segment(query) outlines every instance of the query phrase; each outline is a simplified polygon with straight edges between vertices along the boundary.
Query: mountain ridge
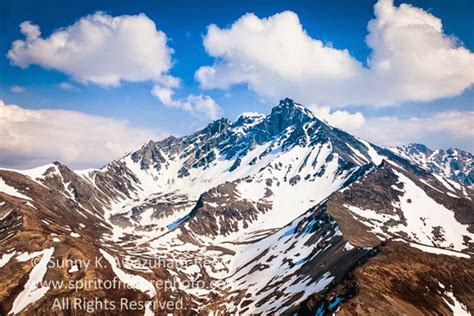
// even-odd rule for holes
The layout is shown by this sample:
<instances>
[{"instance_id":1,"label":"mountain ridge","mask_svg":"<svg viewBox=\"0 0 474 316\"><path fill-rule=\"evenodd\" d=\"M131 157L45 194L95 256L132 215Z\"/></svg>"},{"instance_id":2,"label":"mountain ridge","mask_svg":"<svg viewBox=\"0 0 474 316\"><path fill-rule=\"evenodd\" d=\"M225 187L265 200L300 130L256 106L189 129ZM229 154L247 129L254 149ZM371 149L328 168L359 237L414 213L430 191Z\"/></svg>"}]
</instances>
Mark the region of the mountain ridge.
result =
<instances>
[{"instance_id":1,"label":"mountain ridge","mask_svg":"<svg viewBox=\"0 0 474 316\"><path fill-rule=\"evenodd\" d=\"M33 267L20 259L30 253L59 259L130 258L140 262L160 258L170 262L170 266L116 267L111 260L105 267L65 269L57 268L46 269L42 277L48 280L60 279L90 281L100 276L118 277L132 285L130 289L117 292L91 288L80 292L85 297L142 299L150 296L163 301L180 302L183 309L177 313L277 313L287 314L321 310L329 313L338 308L348 311L361 301L352 299L354 288L365 291L358 296L371 309L364 312L379 312L365 296L380 285L387 297L398 297L397 303L384 300L384 306L407 312L431 313L437 310L449 311L453 297L472 312L469 288L456 287L461 293L448 291L455 285L445 284L452 272L461 279L474 274L471 257L474 252L473 189L432 172L411 159L386 148L377 146L324 123L305 108L289 99L284 99L267 115L242 115L234 121L219 119L191 135L148 142L136 150L96 170L74 171L59 163L24 171L0 170L0 248L4 254L0 260L0 270L8 276L0 284L1 312L7 314L18 306L18 292L29 294L25 283ZM446 290L438 289L431 304L415 305L380 279L374 279L373 288L347 287L353 275L369 266L380 271L384 269L376 264L380 252L392 260L391 264L398 267L404 260L392 253L395 248L415 256L408 266L416 276L421 273L417 260L439 262L439 256L449 256L450 266L462 265L468 268L464 274L445 270L432 272L432 279L443 280ZM51 288L22 307L29 313L51 312L50 299L73 295L66 289ZM150 306L130 314L176 312L171 307L152 310ZM167 289L150 286L156 280L177 283ZM400 276L404 286L409 287L412 280ZM181 285L200 281L199 286L184 287ZM177 265L181 260L194 262L188 266ZM425 286L433 288L433 280Z\"/></svg>"},{"instance_id":2,"label":"mountain ridge","mask_svg":"<svg viewBox=\"0 0 474 316\"><path fill-rule=\"evenodd\" d=\"M474 184L474 162L473 155L470 153L461 149L453 148L433 150L422 144L413 143L408 145L391 148L394 152L406 158L430 171L439 175L447 177L462 184L470 186Z\"/></svg>"}]
</instances>

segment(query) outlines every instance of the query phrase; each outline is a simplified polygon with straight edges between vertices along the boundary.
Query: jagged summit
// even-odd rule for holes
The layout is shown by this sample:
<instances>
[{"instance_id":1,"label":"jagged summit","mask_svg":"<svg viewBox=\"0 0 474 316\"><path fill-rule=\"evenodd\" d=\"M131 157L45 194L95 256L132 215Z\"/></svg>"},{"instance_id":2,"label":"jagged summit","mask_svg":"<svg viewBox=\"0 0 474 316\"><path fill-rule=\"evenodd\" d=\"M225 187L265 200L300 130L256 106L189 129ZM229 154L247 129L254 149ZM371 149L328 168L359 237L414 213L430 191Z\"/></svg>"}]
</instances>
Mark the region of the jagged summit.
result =
<instances>
[{"instance_id":1,"label":"jagged summit","mask_svg":"<svg viewBox=\"0 0 474 316\"><path fill-rule=\"evenodd\" d=\"M277 114L284 113L288 114L288 117L292 118L295 116L302 117L307 116L311 118L315 118L315 116L311 111L301 104L300 104L289 98L287 98L280 100L278 104L278 105L272 108L271 115L275 115Z\"/></svg>"},{"instance_id":2,"label":"jagged summit","mask_svg":"<svg viewBox=\"0 0 474 316\"><path fill-rule=\"evenodd\" d=\"M301 105L288 98L287 98L280 101L278 105L273 108L270 115L266 118L273 133L277 133L282 131L288 127L293 125L300 126L312 120L315 120L316 118L312 112Z\"/></svg>"},{"instance_id":3,"label":"jagged summit","mask_svg":"<svg viewBox=\"0 0 474 316\"><path fill-rule=\"evenodd\" d=\"M425 173L418 166L433 173L445 176L466 185L474 184L473 158L471 154L457 149L439 150L435 151L422 144L412 144L388 150L369 143L331 126L320 120L308 109L289 98L284 98L267 115L258 113L243 113L234 122L225 118L215 120L202 129L190 135L182 137L171 136L158 142L151 141L129 155L133 161L139 163L142 170L154 169L160 170L163 165L169 166L171 161L182 161L178 173L180 177L186 177L192 169L208 167L221 161L232 162L228 169L230 173L242 166L242 162L252 152L262 146L266 148L254 156L247 164L255 164L273 152L280 151L285 152L295 147L312 148L319 146L326 146L332 155L336 154L344 168L368 163L379 164L384 158L388 157L416 173Z\"/></svg>"},{"instance_id":4,"label":"jagged summit","mask_svg":"<svg viewBox=\"0 0 474 316\"><path fill-rule=\"evenodd\" d=\"M358 164L359 158L352 159L342 152L352 150L347 146L342 145L348 141L352 143L352 148L359 148L364 153L368 149L358 140L345 132L332 128L317 118L310 110L288 98L282 100L266 115L255 113L247 113L240 116L233 122L225 118L218 119L208 124L205 128L190 135L178 138L170 137L158 142L150 142L131 154L133 162L140 162L141 169L146 170L152 167L159 170L162 164L167 164L169 159L164 158L180 153L179 159L185 160L180 175L186 175L190 168L197 168L208 165L219 159L230 160L234 161L229 170L232 171L239 167L243 158L260 146L266 145L267 149L252 159L252 164L279 148L284 152L295 146L313 146L331 143L332 150L347 158L351 163ZM366 154L367 160L371 160L370 155Z\"/></svg>"},{"instance_id":5,"label":"jagged summit","mask_svg":"<svg viewBox=\"0 0 474 316\"><path fill-rule=\"evenodd\" d=\"M456 150L432 151L421 145L411 145L409 154L393 152L360 139L320 121L307 109L289 99L284 99L267 115L245 113L234 121L219 119L190 135L148 142L133 152L99 170L73 171L58 163L22 172L0 169L0 266L3 277L0 281L1 312L13 310L18 299L34 296L35 300L21 308L25 314L49 314L51 299L70 297L63 289L44 288L30 292L26 282L56 277L88 282L98 274L109 280L117 277L132 288L123 290L73 291L72 296L138 300L181 299L189 314L331 314L361 299L372 309L363 312L381 314L392 311L408 314L449 314L448 298L470 304L470 282L473 278L472 257L474 253L473 190L448 179L416 166L418 157L423 162L430 160L444 171L447 165L459 177L459 160L464 154ZM104 266L51 268L46 264L51 257L63 260L105 258ZM178 263L143 268L134 264L119 265L118 262L148 262L151 257ZM412 289L415 278L425 305L414 304L412 294L407 298L405 289ZM45 269L39 272L23 258L40 255ZM168 291L155 287L156 280L179 284ZM149 308L145 315L175 312L167 308L153 311ZM365 273L351 273L356 269L367 268ZM183 265L177 262L193 262L197 264ZM198 279L199 286L192 285Z\"/></svg>"},{"instance_id":6,"label":"jagged summit","mask_svg":"<svg viewBox=\"0 0 474 316\"><path fill-rule=\"evenodd\" d=\"M241 127L248 127L260 124L262 128L264 124L269 129L271 134L275 134L281 132L288 127L294 125L301 125L312 120L318 120L314 114L307 108L289 98L281 99L277 105L272 108L270 114L266 115L261 113L249 112L239 115L235 122L231 122L230 120L223 118L211 122L208 126L203 129L203 132L210 130L220 130L227 128L231 128L235 129Z\"/></svg>"},{"instance_id":7,"label":"jagged summit","mask_svg":"<svg viewBox=\"0 0 474 316\"><path fill-rule=\"evenodd\" d=\"M240 116L233 122L223 117L208 124L205 128L190 135L178 138L170 137L158 142L151 142L131 154L131 158L134 162L139 163L142 170L153 168L158 171L163 167L180 161L180 166L178 171L179 177L187 177L192 169L208 168L221 162L230 163L226 172L233 172L245 165L254 165L261 161L262 163L271 156L280 152L284 153L296 147L304 149L307 153L306 160L312 159L314 165L318 159L326 159L325 165L333 160L338 161L338 172L369 163L377 165L387 156L417 173L416 168L386 149L376 146L331 126L320 120L308 109L286 97L266 115L255 113L247 113Z\"/></svg>"}]
</instances>

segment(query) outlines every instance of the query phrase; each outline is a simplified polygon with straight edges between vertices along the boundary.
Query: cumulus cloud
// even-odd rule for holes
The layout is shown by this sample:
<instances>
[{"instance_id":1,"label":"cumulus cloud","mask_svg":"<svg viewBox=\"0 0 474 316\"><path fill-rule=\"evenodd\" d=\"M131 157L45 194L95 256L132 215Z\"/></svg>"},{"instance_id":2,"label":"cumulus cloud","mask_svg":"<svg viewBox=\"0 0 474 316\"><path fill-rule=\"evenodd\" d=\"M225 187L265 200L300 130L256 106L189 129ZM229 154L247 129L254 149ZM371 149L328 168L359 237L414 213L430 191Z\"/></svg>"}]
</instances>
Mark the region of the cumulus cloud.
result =
<instances>
[{"instance_id":1,"label":"cumulus cloud","mask_svg":"<svg viewBox=\"0 0 474 316\"><path fill-rule=\"evenodd\" d=\"M474 54L460 45L459 41L443 32L441 20L422 10L407 4L394 7L393 0L379 0L374 8L375 17L368 25L367 43L372 50L366 66L357 60L346 50L336 49L307 34L295 13L287 11L265 18L259 18L253 14L245 14L228 28L220 28L215 25L210 25L204 39L204 46L208 54L216 59L213 65L200 67L195 73L195 77L203 88L215 88L226 89L235 84L246 84L260 95L273 98L290 96L309 104L313 103L340 106L352 104L367 104L377 106L387 106L406 101L427 101L442 97L458 95L474 84Z\"/></svg>"},{"instance_id":2,"label":"cumulus cloud","mask_svg":"<svg viewBox=\"0 0 474 316\"><path fill-rule=\"evenodd\" d=\"M126 153L138 147L147 141L160 139L166 134L153 130L134 127L124 120L119 120L84 114L79 112L60 110L28 110L16 105L6 104L0 100L0 165L15 168L28 168L49 163L56 160L75 168L98 167L122 156Z\"/></svg>"},{"instance_id":3,"label":"cumulus cloud","mask_svg":"<svg viewBox=\"0 0 474 316\"><path fill-rule=\"evenodd\" d=\"M91 83L106 86L117 86L122 81L136 82L147 81L165 81L169 80L167 73L172 66L172 49L168 47L166 34L156 29L155 23L144 14L130 16L126 15L113 17L101 12L83 17L73 24L55 31L48 37L42 38L39 26L27 21L20 24L21 31L25 36L25 40L15 40L7 55L12 64L25 68L33 64L39 65L45 68L58 70L71 76L74 80L84 83Z\"/></svg>"},{"instance_id":4,"label":"cumulus cloud","mask_svg":"<svg viewBox=\"0 0 474 316\"><path fill-rule=\"evenodd\" d=\"M174 90L170 88L161 86L156 84L151 91L152 95L159 99L164 105L169 107L181 109L186 111L196 116L200 117L204 117L212 119L218 118L222 113L221 109L218 105L210 96L204 95L189 95L185 98L181 99L173 99Z\"/></svg>"},{"instance_id":5,"label":"cumulus cloud","mask_svg":"<svg viewBox=\"0 0 474 316\"><path fill-rule=\"evenodd\" d=\"M18 93L17 94L26 92L26 88L25 88L21 86L15 85L10 88L10 91L14 93Z\"/></svg>"},{"instance_id":6,"label":"cumulus cloud","mask_svg":"<svg viewBox=\"0 0 474 316\"><path fill-rule=\"evenodd\" d=\"M167 37L165 33L156 29L155 23L144 14L134 15L126 15L113 17L101 12L83 17L73 24L55 31L48 37L42 38L39 26L27 21L20 24L21 31L26 39L14 41L7 56L13 64L26 69L29 65L36 64L48 69L54 69L67 74L74 80L84 84L88 83L112 87L118 86L122 81L135 82L144 82L151 81L156 85L151 93L159 98L164 105L185 110L194 114L213 118L220 114L220 109L216 103L210 96L200 95L191 95L181 100L172 100L173 90L180 87L182 81L169 73L173 65L172 58L173 49L167 46ZM80 90L69 82L62 82L57 86L64 90ZM171 94L169 99L158 97L164 93L158 93L160 89Z\"/></svg>"}]
</instances>

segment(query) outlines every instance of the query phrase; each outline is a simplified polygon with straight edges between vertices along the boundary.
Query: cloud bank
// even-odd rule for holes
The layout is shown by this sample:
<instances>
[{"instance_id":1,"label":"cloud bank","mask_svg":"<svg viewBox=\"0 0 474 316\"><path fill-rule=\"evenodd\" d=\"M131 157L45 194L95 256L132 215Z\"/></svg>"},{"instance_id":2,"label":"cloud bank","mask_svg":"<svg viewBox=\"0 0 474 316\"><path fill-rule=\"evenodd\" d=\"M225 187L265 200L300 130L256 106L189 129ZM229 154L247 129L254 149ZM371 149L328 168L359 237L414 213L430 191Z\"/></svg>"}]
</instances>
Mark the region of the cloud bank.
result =
<instances>
[{"instance_id":1,"label":"cloud bank","mask_svg":"<svg viewBox=\"0 0 474 316\"><path fill-rule=\"evenodd\" d=\"M75 168L97 167L120 157L148 141L161 139L165 134L154 130L134 127L124 120L119 120L90 115L78 112L61 110L28 110L16 105L6 104L0 100L0 166L6 166L14 168L28 168L46 164L56 160Z\"/></svg>"},{"instance_id":2,"label":"cloud bank","mask_svg":"<svg viewBox=\"0 0 474 316\"><path fill-rule=\"evenodd\" d=\"M290 96L307 104L326 104L332 106L341 106L355 104L366 104L376 106L389 106L405 101L428 101L439 98L458 95L474 84L474 54L460 45L457 39L443 33L441 20L422 10L405 3L395 7L392 0L379 0L374 8L375 18L369 22L366 42L372 50L366 66L354 58L348 50L338 50L307 34L295 13L287 11L265 18L259 18L251 13L244 15L227 28L220 28L214 24L210 25L204 39L204 46L208 54L216 59L213 65L200 67L194 75L203 89L225 89L237 84L245 84L260 95L272 98Z\"/></svg>"},{"instance_id":3,"label":"cloud bank","mask_svg":"<svg viewBox=\"0 0 474 316\"><path fill-rule=\"evenodd\" d=\"M474 153L474 111L444 111L428 115L411 117L404 119L390 116L384 117L368 117L365 124L359 128L349 128L348 131L356 135L369 140L378 145L389 146L401 145L415 142L419 143L423 143L433 148L446 148L448 143L450 147L460 148Z\"/></svg>"},{"instance_id":4,"label":"cloud bank","mask_svg":"<svg viewBox=\"0 0 474 316\"><path fill-rule=\"evenodd\" d=\"M444 111L421 116L416 116L408 118L398 118L393 116L371 117L366 117L360 112L353 113L339 110L333 111L327 106L322 107L313 105L308 108L320 118L324 120L331 125L337 127L350 133L370 141L377 145L390 146L404 145L415 142L426 144L434 148L446 148L446 144L452 147L457 147L474 153L474 111Z\"/></svg>"}]
</instances>

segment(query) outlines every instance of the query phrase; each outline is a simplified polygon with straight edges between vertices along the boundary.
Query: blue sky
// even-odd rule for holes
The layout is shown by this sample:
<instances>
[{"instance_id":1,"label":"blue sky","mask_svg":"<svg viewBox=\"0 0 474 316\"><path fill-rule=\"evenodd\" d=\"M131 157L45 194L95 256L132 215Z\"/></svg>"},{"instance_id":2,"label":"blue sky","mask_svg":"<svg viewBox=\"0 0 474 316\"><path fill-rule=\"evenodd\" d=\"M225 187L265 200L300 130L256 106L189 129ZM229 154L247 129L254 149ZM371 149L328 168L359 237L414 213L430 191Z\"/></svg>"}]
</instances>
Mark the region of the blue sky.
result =
<instances>
[{"instance_id":1,"label":"blue sky","mask_svg":"<svg viewBox=\"0 0 474 316\"><path fill-rule=\"evenodd\" d=\"M232 34L225 33L246 13L254 13L258 19L268 18L284 27L291 27L292 14L280 19L274 15L288 10L295 13L310 42L316 40L338 52L347 51L346 63L361 63L352 70L357 76L366 72L373 49L367 44L368 24L374 17L374 1L136 1L31 1L7 1L0 2L0 99L7 105L16 104L23 110L41 111L48 109L81 112L95 119L108 118L122 123L133 132L141 132L137 142L149 136L158 137L168 134L184 135L204 126L210 119L220 115L234 119L242 112L253 111L267 113L281 96L277 93L265 93L268 87L259 85L260 80L271 86L290 87L282 90L288 96L313 108L331 123L382 145L391 145L411 141L422 141L433 147L461 147L472 151L474 147L469 130L472 126L474 93L472 86L474 31L472 17L474 2L466 0L403 1L431 16L439 18L443 24L440 36L455 36L458 42L452 47L441 47L448 52L461 47L468 52L457 52L452 59L467 57L463 62L450 61L445 67L456 69L444 79L454 87L443 92L419 95L415 92L407 92L405 96L398 98L397 86L389 90L386 86L399 77L387 79L387 83L374 82L374 90L380 90L380 96L368 96L373 92L364 85L357 91L345 91L345 85L340 82L327 86L321 83L322 91L341 91L342 98L322 97L293 89L299 82L280 74L276 80L274 68L258 69L261 60L255 60L236 45L217 41L245 39L250 24L258 20L250 20L237 27ZM81 19L99 11L110 17L143 15L155 23L157 31L166 34L168 48L172 49L171 64L163 73L180 81L179 86L167 85L162 79L129 81L123 78L118 85L102 84L81 79L62 67L36 61L33 53L29 52L27 66L23 68L7 57L15 40L26 40L18 25L27 20L41 29L41 38L46 39L58 29L69 27ZM33 150L22 143L23 154L9 154L0 159L0 164L17 167L28 167L52 159L65 160L74 166L85 167L102 163L125 148L137 146L131 139L107 154L90 149L97 157L88 161L53 150L56 154L46 154L35 160ZM314 62L315 72L309 75L304 83L305 89L310 90L326 79L316 69L322 65ZM149 92L156 86L174 93L173 100L167 102ZM250 65L257 68L256 73L246 74L241 82L235 83L236 69ZM204 65L213 68L218 74L215 78L198 79L196 73ZM450 120L445 127L423 132L423 124L432 124L440 119ZM207 27L212 24L217 25L216 40L205 49L203 42L210 37ZM202 96L213 103L204 108L197 108L203 99L189 101L189 95ZM271 25L267 25L268 32L252 40L265 49L266 34L272 34ZM393 25L397 25L396 20L417 12L398 10L398 16L393 16ZM433 68L440 67L439 73L445 68L427 52L427 62L433 62ZM445 91L435 84L425 84L419 90ZM398 34L395 44L406 48L403 34ZM319 59L320 55L311 56L313 50L309 48L308 53L298 58ZM391 124L386 122L395 122L385 138L379 135ZM205 111L212 107L220 109L214 115L206 115ZM399 87L405 87L407 78L412 76L404 74ZM30 135L39 133L32 130L24 142L36 141ZM405 135L394 135L398 129L407 127ZM388 44L382 41L376 44L383 52ZM364 128L359 117L353 117L357 112L364 117ZM53 118L60 119L59 112L49 113ZM11 144L7 149L13 152L18 144ZM419 78L429 77L429 72L420 74ZM208 52L225 50L224 55ZM394 6L397 10L402 1L395 1ZM301 64L303 70L314 63ZM419 50L415 43L407 47ZM280 62L281 56L276 55L276 64ZM384 94L392 94L386 101ZM341 115L333 115L336 110ZM219 68L216 63L225 65Z\"/></svg>"}]
</instances>

